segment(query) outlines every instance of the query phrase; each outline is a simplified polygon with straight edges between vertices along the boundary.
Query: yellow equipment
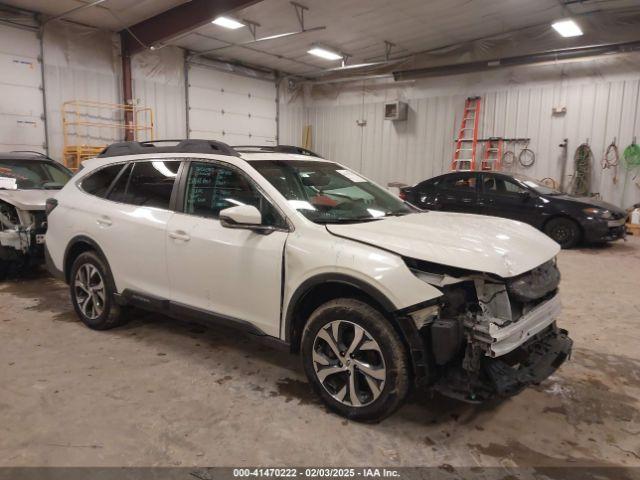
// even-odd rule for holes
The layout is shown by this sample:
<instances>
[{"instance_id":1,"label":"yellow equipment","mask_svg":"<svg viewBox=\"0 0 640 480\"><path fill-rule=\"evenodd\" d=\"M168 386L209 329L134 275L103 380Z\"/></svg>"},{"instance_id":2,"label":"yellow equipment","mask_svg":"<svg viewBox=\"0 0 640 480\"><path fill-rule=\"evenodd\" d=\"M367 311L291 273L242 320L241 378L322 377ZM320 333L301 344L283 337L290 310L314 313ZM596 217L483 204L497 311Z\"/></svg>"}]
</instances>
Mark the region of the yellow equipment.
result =
<instances>
[{"instance_id":1,"label":"yellow equipment","mask_svg":"<svg viewBox=\"0 0 640 480\"><path fill-rule=\"evenodd\" d=\"M63 136L64 140L63 149L64 164L70 169L75 171L79 168L82 161L96 156L105 148L107 144L122 140L129 131L134 141L149 141L154 140L154 123L153 112L151 108L134 105L117 104L79 100L73 100L62 103ZM132 122L128 125L125 120L129 116Z\"/></svg>"}]
</instances>

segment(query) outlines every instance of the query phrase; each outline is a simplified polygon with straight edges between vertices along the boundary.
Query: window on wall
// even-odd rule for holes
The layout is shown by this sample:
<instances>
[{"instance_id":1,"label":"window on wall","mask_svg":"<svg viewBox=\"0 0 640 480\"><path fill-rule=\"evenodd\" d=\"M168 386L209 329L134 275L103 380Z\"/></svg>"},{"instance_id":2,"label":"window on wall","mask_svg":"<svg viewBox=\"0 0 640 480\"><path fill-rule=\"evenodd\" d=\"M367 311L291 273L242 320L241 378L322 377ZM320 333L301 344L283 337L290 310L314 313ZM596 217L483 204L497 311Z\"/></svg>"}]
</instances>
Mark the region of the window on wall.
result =
<instances>
[{"instance_id":1,"label":"window on wall","mask_svg":"<svg viewBox=\"0 0 640 480\"><path fill-rule=\"evenodd\" d=\"M144 161L131 163L117 181L109 195L109 199L123 203L135 205L168 209L172 191L181 161Z\"/></svg>"},{"instance_id":2,"label":"window on wall","mask_svg":"<svg viewBox=\"0 0 640 480\"><path fill-rule=\"evenodd\" d=\"M212 163L198 162L192 162L188 176L185 201L185 213L217 219L221 210L235 206L246 205L253 205L261 212L263 224L280 227L285 227L286 223L279 213L257 189L251 180L237 170Z\"/></svg>"}]
</instances>

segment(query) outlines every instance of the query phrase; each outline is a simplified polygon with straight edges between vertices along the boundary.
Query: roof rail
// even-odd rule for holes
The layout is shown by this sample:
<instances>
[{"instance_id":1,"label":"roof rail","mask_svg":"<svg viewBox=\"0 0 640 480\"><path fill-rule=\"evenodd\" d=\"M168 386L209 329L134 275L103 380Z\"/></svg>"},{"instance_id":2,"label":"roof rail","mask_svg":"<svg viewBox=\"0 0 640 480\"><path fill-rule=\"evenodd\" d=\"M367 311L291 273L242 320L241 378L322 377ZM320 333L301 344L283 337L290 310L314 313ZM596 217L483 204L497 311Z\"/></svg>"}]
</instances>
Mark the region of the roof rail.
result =
<instances>
[{"instance_id":1,"label":"roof rail","mask_svg":"<svg viewBox=\"0 0 640 480\"><path fill-rule=\"evenodd\" d=\"M301 147L289 145L242 145L233 147L236 151L248 153L251 152L266 152L296 154L324 158L310 150Z\"/></svg>"},{"instance_id":2,"label":"roof rail","mask_svg":"<svg viewBox=\"0 0 640 480\"><path fill-rule=\"evenodd\" d=\"M26 150L14 150L10 152L13 153L27 153L36 155L41 156L46 158L50 158L49 156L43 153L38 151Z\"/></svg>"},{"instance_id":3,"label":"roof rail","mask_svg":"<svg viewBox=\"0 0 640 480\"><path fill-rule=\"evenodd\" d=\"M140 142L132 141L114 143L108 146L97 156L98 158L120 156L156 153L188 153L211 154L234 156L240 155L231 147L225 143L213 140L191 139L181 139L179 140L159 140ZM160 145L170 143L175 145Z\"/></svg>"}]
</instances>

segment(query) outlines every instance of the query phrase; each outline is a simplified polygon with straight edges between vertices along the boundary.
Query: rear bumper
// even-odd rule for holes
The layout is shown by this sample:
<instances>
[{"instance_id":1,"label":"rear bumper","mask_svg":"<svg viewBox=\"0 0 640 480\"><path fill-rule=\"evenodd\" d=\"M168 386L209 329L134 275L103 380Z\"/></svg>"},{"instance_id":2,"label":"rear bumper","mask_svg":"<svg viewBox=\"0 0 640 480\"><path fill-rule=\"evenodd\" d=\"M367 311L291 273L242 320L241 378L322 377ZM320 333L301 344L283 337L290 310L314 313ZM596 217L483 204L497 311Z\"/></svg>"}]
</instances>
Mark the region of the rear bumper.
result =
<instances>
[{"instance_id":1,"label":"rear bumper","mask_svg":"<svg viewBox=\"0 0 640 480\"><path fill-rule=\"evenodd\" d=\"M65 276L63 271L58 269L55 265L45 244L44 249L44 258L46 267L50 274L58 280L65 281Z\"/></svg>"}]
</instances>

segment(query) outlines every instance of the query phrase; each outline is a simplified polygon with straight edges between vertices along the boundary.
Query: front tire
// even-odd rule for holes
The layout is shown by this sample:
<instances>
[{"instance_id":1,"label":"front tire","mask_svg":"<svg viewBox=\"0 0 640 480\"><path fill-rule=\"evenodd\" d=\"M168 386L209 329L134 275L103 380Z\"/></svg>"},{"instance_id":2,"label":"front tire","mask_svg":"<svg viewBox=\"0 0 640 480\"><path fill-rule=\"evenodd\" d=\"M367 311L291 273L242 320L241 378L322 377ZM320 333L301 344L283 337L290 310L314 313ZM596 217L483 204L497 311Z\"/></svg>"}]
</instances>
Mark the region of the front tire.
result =
<instances>
[{"instance_id":1,"label":"front tire","mask_svg":"<svg viewBox=\"0 0 640 480\"><path fill-rule=\"evenodd\" d=\"M10 263L7 261L0 259L0 281L4 281L7 277L9 272L10 267Z\"/></svg>"},{"instance_id":2,"label":"front tire","mask_svg":"<svg viewBox=\"0 0 640 480\"><path fill-rule=\"evenodd\" d=\"M570 248L576 245L580 239L581 233L580 228L576 222L567 218L553 218L545 225L544 232L561 246L561 248L566 249Z\"/></svg>"},{"instance_id":3,"label":"front tire","mask_svg":"<svg viewBox=\"0 0 640 480\"><path fill-rule=\"evenodd\" d=\"M73 263L70 275L70 290L71 300L77 315L83 323L93 330L104 330L116 327L125 323L126 319L122 307L115 302L114 297L116 290L110 271L105 261L92 250L79 255Z\"/></svg>"},{"instance_id":4,"label":"front tire","mask_svg":"<svg viewBox=\"0 0 640 480\"><path fill-rule=\"evenodd\" d=\"M379 421L391 414L402 404L409 390L409 370L407 352L398 334L384 316L375 308L359 300L343 298L329 301L314 311L304 329L301 348L303 365L307 376L315 391L331 410L350 419L362 421Z\"/></svg>"}]
</instances>

